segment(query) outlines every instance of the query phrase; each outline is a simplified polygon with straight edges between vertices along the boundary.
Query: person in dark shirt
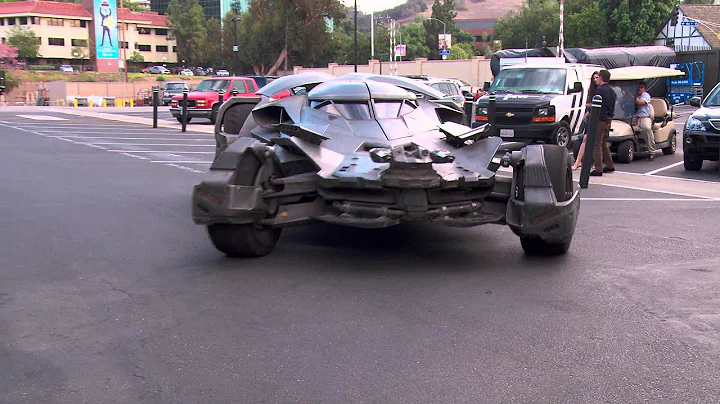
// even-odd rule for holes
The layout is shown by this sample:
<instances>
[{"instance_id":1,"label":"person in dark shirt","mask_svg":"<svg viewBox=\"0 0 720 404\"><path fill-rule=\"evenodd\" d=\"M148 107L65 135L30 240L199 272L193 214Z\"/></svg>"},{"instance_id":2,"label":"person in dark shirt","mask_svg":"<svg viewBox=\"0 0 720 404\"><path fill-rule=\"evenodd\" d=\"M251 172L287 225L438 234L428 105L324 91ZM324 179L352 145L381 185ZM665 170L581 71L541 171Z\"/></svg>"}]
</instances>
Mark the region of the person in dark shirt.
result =
<instances>
[{"instance_id":1,"label":"person in dark shirt","mask_svg":"<svg viewBox=\"0 0 720 404\"><path fill-rule=\"evenodd\" d=\"M615 170L608 144L609 133L615 107L616 98L616 94L608 84L610 77L610 72L607 70L600 70L596 79L597 87L594 94L602 96L602 101L597 131L593 152L594 168L590 173L591 176L600 176L604 173L614 172ZM605 167L603 169L603 163L605 163Z\"/></svg>"}]
</instances>

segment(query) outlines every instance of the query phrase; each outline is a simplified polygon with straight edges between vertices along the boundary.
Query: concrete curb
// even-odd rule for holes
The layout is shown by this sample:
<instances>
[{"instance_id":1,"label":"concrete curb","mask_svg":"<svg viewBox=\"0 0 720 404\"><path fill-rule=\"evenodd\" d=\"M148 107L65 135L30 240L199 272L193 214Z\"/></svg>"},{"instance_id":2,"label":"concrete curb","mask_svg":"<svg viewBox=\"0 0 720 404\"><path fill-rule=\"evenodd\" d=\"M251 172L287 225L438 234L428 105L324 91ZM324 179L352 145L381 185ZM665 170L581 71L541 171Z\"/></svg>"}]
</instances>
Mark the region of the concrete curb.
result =
<instances>
[{"instance_id":1,"label":"concrete curb","mask_svg":"<svg viewBox=\"0 0 720 404\"><path fill-rule=\"evenodd\" d=\"M88 117L130 123L152 126L154 121L150 118L146 118L98 112L85 109L73 108L57 108L52 107L44 110L50 112L63 113L77 116ZM187 125L187 131L214 134L214 126L192 126ZM167 128L181 130L181 123L168 122L160 119L158 121L158 128Z\"/></svg>"}]
</instances>

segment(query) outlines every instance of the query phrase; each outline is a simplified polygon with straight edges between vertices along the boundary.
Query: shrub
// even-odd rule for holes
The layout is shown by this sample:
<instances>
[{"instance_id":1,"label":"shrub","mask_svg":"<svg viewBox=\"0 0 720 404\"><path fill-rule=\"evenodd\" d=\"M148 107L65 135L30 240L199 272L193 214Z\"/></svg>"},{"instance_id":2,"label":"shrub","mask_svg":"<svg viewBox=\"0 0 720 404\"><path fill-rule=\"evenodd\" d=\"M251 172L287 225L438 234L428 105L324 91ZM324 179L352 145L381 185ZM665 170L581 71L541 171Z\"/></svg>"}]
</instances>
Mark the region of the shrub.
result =
<instances>
[{"instance_id":1,"label":"shrub","mask_svg":"<svg viewBox=\"0 0 720 404\"><path fill-rule=\"evenodd\" d=\"M165 81L165 77L163 75L159 75L157 78L158 83L159 82L163 82Z\"/></svg>"},{"instance_id":2,"label":"shrub","mask_svg":"<svg viewBox=\"0 0 720 404\"><path fill-rule=\"evenodd\" d=\"M45 71L56 70L59 68L55 65L51 65L48 64L44 65L28 65L27 68L28 70L41 71Z\"/></svg>"}]
</instances>

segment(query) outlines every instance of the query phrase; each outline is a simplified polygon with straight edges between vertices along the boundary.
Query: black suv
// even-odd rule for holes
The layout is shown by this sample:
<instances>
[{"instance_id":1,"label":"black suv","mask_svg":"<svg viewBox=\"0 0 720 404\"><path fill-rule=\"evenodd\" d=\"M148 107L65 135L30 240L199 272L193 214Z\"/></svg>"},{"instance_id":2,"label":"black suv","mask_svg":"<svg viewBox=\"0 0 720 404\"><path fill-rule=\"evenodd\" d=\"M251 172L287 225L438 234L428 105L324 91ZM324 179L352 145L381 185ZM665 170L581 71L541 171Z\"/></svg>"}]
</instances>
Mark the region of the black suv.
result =
<instances>
[{"instance_id":1,"label":"black suv","mask_svg":"<svg viewBox=\"0 0 720 404\"><path fill-rule=\"evenodd\" d=\"M713 88L701 105L697 100L691 99L690 104L701 108L696 111L687 119L683 132L683 138L684 166L686 170L696 171L701 169L704 160L717 161L720 159L720 83Z\"/></svg>"}]
</instances>

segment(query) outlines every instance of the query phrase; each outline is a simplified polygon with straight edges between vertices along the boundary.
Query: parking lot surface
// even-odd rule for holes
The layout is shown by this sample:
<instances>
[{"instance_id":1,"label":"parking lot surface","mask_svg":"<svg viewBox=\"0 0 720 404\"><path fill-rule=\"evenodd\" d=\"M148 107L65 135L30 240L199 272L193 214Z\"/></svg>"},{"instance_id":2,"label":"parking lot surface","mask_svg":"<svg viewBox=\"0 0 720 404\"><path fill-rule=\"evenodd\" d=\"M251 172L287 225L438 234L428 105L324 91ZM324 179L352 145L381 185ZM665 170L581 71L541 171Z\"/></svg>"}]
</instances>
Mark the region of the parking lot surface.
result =
<instances>
[{"instance_id":1,"label":"parking lot surface","mask_svg":"<svg viewBox=\"0 0 720 404\"><path fill-rule=\"evenodd\" d=\"M616 167L620 172L593 179L589 188L581 192L582 206L574 241L567 256L542 259L525 257L516 236L504 226L490 225L464 229L412 224L371 231L318 224L285 230L274 253L258 260L232 260L213 249L203 229L190 220L190 191L206 172L215 152L212 126L192 123L184 134L175 120L158 129L135 122L138 114L109 113L115 120L55 109L1 109L0 118L0 177L2 181L3 233L0 248L0 402L704 402L720 399L720 230L720 189L717 166L707 163L703 171L690 175L676 165L682 153Z\"/></svg>"}]
</instances>

